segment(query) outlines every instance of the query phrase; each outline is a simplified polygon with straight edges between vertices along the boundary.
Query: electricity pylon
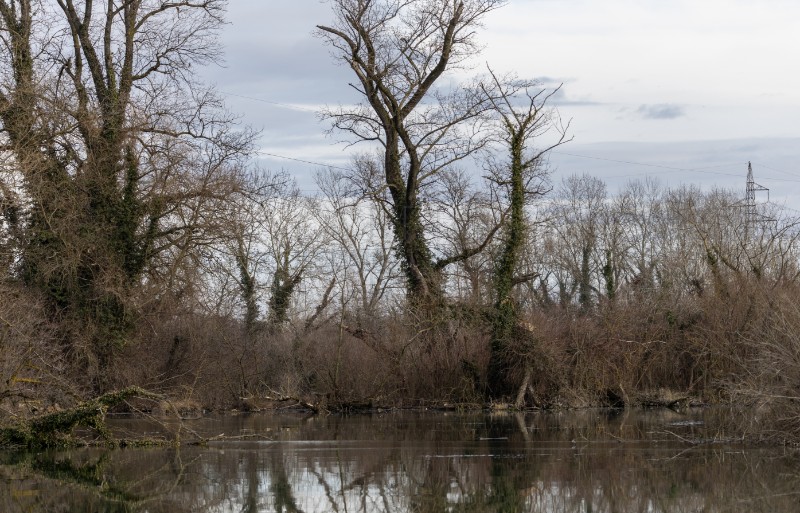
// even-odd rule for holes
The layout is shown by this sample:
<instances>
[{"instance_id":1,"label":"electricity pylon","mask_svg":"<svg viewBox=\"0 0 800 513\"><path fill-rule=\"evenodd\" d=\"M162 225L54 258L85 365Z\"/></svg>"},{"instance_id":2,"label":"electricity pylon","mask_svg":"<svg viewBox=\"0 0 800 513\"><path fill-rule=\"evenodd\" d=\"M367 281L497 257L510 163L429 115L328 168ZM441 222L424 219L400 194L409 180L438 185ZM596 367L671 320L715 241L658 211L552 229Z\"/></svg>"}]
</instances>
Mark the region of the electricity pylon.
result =
<instances>
[{"instance_id":1,"label":"electricity pylon","mask_svg":"<svg viewBox=\"0 0 800 513\"><path fill-rule=\"evenodd\" d=\"M758 184L754 180L751 162L748 162L748 168L745 203L746 230L748 235L755 233L754 227L756 222L771 221L775 220L758 213L757 211L755 199L756 192L767 191L767 201L769 201L769 189Z\"/></svg>"}]
</instances>

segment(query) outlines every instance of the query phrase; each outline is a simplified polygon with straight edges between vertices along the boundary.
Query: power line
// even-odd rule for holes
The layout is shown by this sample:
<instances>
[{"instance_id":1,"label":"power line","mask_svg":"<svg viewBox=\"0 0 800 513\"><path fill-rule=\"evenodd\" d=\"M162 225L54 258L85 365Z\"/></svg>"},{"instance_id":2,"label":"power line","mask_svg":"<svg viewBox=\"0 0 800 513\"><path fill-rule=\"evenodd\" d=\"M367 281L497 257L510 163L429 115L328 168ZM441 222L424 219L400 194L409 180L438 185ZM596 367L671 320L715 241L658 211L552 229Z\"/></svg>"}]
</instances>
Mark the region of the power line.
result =
<instances>
[{"instance_id":1,"label":"power line","mask_svg":"<svg viewBox=\"0 0 800 513\"><path fill-rule=\"evenodd\" d=\"M762 163L755 163L759 166L777 172L792 176L800 177L800 174L795 172L790 172L777 169L766 165Z\"/></svg>"},{"instance_id":2,"label":"power line","mask_svg":"<svg viewBox=\"0 0 800 513\"><path fill-rule=\"evenodd\" d=\"M221 93L226 95L260 102L293 110L316 113L316 110L295 105L272 101L260 98L232 93L224 91L220 91ZM259 154L277 158L299 162L312 165L341 170L346 171L350 169L329 164L276 154L260 150Z\"/></svg>"},{"instance_id":3,"label":"power line","mask_svg":"<svg viewBox=\"0 0 800 513\"><path fill-rule=\"evenodd\" d=\"M596 160L633 165L678 171L691 172L697 172L709 174L714 174L727 176L740 177L738 174L715 172L704 170L722 167L729 167L734 165L738 165L738 163L732 164L724 164L694 168L685 168L649 163L626 160L614 159L585 155L563 152L554 150L553 153L575 157Z\"/></svg>"},{"instance_id":4,"label":"power line","mask_svg":"<svg viewBox=\"0 0 800 513\"><path fill-rule=\"evenodd\" d=\"M277 102L249 96L243 95L222 91L219 93L229 96L241 98L260 102L293 110L315 113L317 112L316 110L296 105Z\"/></svg>"},{"instance_id":5,"label":"power line","mask_svg":"<svg viewBox=\"0 0 800 513\"><path fill-rule=\"evenodd\" d=\"M760 179L768 181L781 182L785 182L800 183L800 179L791 179L779 178L765 177L761 177Z\"/></svg>"},{"instance_id":6,"label":"power line","mask_svg":"<svg viewBox=\"0 0 800 513\"><path fill-rule=\"evenodd\" d=\"M350 171L350 169L342 167L324 163L307 160L291 157L276 154L267 152L260 149L257 153L262 155L304 163L322 167L336 169L346 171Z\"/></svg>"},{"instance_id":7,"label":"power line","mask_svg":"<svg viewBox=\"0 0 800 513\"><path fill-rule=\"evenodd\" d=\"M556 151L551 151L554 153L581 158L633 165L663 169L674 171L692 172L696 173L726 176L741 178L741 174L727 173L707 170L722 167L731 167L735 165L739 165L739 163L717 165L692 168L685 168L649 163L592 156ZM762 180L767 180L781 182L793 182L800 183L800 179L794 179L767 177L761 177ZM800 176L800 175L779 170L762 164L758 164L759 166L793 176ZM604 178L624 178L638 175L618 175Z\"/></svg>"}]
</instances>

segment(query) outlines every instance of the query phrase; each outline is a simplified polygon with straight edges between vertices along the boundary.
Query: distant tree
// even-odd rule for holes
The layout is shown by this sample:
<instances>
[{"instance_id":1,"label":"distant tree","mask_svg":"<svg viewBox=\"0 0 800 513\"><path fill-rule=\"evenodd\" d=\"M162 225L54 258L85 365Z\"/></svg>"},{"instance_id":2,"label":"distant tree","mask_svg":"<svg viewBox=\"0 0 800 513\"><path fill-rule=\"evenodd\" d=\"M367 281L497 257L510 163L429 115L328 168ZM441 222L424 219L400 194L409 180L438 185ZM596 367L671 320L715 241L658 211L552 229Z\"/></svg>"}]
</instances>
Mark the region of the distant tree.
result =
<instances>
[{"instance_id":1,"label":"distant tree","mask_svg":"<svg viewBox=\"0 0 800 513\"><path fill-rule=\"evenodd\" d=\"M495 234L500 227L505 213L499 205L495 194L472 179L467 171L460 168L454 168L441 171L436 183L427 191L425 197L433 248L437 249L442 254L461 255L473 248L480 247L487 238L487 234ZM461 301L474 306L482 306L492 297L491 273L493 254L490 246L486 250L454 263L445 273L450 294Z\"/></svg>"},{"instance_id":2,"label":"distant tree","mask_svg":"<svg viewBox=\"0 0 800 513\"><path fill-rule=\"evenodd\" d=\"M666 277L663 272L666 263L663 258L669 246L668 238L672 230L664 225L665 217L663 196L666 191L654 180L649 178L642 181L633 181L628 183L614 200L610 210L615 211L615 219L621 222L621 229L614 252L614 278L617 289L633 283L637 289L655 286L659 275Z\"/></svg>"},{"instance_id":3,"label":"distant tree","mask_svg":"<svg viewBox=\"0 0 800 513\"><path fill-rule=\"evenodd\" d=\"M317 173L316 182L322 192L320 208L315 210L316 216L333 245L332 249L344 263L346 274L351 282L357 304L356 315L373 316L379 313L381 304L392 286L397 287L399 275L398 262L393 253L394 238L391 226L390 216L385 207L386 198L379 187L375 187L375 181L380 179L378 167L372 158L361 156L354 161L354 172L332 169Z\"/></svg>"},{"instance_id":4,"label":"distant tree","mask_svg":"<svg viewBox=\"0 0 800 513\"><path fill-rule=\"evenodd\" d=\"M555 235L554 248L559 266L566 272L562 279L570 281L560 284L563 304L574 300L573 294L577 291L577 303L585 310L591 307L598 292L599 272L604 265L598 263L605 258L605 251L602 252L602 258L595 258L601 233L601 223L606 207L607 194L606 185L601 179L587 175L573 175L563 180L556 192L555 202L551 205L551 214L553 218L553 228Z\"/></svg>"},{"instance_id":5,"label":"distant tree","mask_svg":"<svg viewBox=\"0 0 800 513\"><path fill-rule=\"evenodd\" d=\"M208 258L216 260L210 274L220 274L223 282L229 281L235 284L236 294L244 307L243 318L245 331L248 336L253 335L259 326L261 311L259 304L263 300L265 275L272 266L267 245L264 226L270 211L291 189L292 180L286 173L273 173L256 168L245 172L241 178L242 185L235 198L224 205L227 222L224 228L225 235L221 239L221 246L212 250Z\"/></svg>"},{"instance_id":6,"label":"distant tree","mask_svg":"<svg viewBox=\"0 0 800 513\"><path fill-rule=\"evenodd\" d=\"M268 303L268 323L275 327L288 321L293 299L301 282L310 278L309 274L319 267L318 261L328 241L323 228L315 222L312 212L318 209L316 199L302 196L295 183L291 181L272 201L265 204L259 224L272 275L270 279Z\"/></svg>"}]
</instances>

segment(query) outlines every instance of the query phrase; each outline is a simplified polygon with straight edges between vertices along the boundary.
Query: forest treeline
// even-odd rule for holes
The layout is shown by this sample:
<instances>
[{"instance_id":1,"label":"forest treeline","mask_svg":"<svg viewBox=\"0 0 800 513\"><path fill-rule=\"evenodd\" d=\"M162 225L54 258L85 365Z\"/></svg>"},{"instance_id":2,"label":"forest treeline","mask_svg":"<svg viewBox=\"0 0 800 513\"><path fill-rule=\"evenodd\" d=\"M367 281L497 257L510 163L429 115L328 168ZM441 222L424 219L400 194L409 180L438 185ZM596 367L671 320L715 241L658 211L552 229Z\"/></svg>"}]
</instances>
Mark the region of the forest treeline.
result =
<instances>
[{"instance_id":1,"label":"forest treeline","mask_svg":"<svg viewBox=\"0 0 800 513\"><path fill-rule=\"evenodd\" d=\"M651 180L634 181L612 193L600 179L585 174L551 181L547 153L570 140L569 127L555 108L561 89L487 69L466 80L453 80L469 71L482 17L506 3L502 0L406 1L332 0L332 23L316 27L316 36L351 72L362 103L327 109L321 114L333 131L363 146L349 167L317 170L318 195L302 195L291 175L255 165L255 133L241 126L212 89L197 81L195 68L221 59L216 35L224 19L225 1L110 0L103 2L0 0L0 118L3 148L0 169L0 404L4 416L65 407L88 397L134 385L207 408L250 407L261 398L295 398L315 408L502 402L524 406L629 405L697 398L731 401L755 409L761 437L798 429L796 391L800 385L797 220L768 205L753 214L735 191L666 188Z\"/></svg>"}]
</instances>

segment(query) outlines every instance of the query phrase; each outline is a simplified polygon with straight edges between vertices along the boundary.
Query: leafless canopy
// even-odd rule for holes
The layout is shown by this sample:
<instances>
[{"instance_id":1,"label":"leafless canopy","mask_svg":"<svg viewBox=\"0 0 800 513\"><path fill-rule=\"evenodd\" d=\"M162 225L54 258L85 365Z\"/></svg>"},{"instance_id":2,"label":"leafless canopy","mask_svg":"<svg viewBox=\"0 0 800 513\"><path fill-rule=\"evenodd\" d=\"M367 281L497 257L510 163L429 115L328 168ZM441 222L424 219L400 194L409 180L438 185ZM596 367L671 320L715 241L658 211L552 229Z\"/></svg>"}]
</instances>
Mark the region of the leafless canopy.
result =
<instances>
[{"instance_id":1,"label":"leafless canopy","mask_svg":"<svg viewBox=\"0 0 800 513\"><path fill-rule=\"evenodd\" d=\"M328 109L322 116L330 120L334 129L350 134L356 142L369 141L378 143L383 149L385 181L392 199L395 229L412 296L426 296L433 293L436 271L420 222L418 196L421 184L444 168L470 155L485 144L482 127L483 115L490 106L481 90L476 86L445 88L436 86L447 70L460 67L471 54L477 51L476 30L483 16L504 4L504 0L336 0L332 2L335 19L333 26L318 26L319 34L333 49L334 55L353 70L357 80L352 86L363 96L364 102L354 108Z\"/></svg>"}]
</instances>

